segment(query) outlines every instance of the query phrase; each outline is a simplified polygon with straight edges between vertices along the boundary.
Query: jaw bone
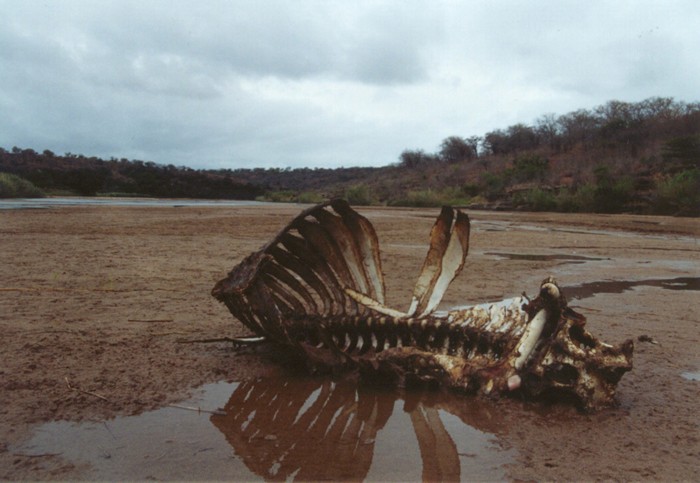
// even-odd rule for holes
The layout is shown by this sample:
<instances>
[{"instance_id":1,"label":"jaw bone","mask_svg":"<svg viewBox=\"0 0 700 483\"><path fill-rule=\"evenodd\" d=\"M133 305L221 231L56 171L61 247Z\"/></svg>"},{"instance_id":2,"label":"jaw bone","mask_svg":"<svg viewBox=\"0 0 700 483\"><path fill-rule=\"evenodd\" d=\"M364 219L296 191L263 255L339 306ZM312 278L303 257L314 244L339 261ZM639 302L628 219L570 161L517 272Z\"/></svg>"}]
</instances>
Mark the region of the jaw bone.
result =
<instances>
[{"instance_id":1,"label":"jaw bone","mask_svg":"<svg viewBox=\"0 0 700 483\"><path fill-rule=\"evenodd\" d=\"M298 352L313 370L354 370L392 379L400 385L410 380L428 381L461 391L491 394L518 392L535 396L553 391L572 395L588 410L612 404L616 385L623 373L631 369L632 343L617 346L604 345L583 329L585 318L567 307L564 296L553 279L545 279L535 300L522 299L513 306L495 306L488 310L479 307L440 314L435 311L449 285L463 268L469 245L469 220L466 214L444 206L430 233L430 246L416 284L407 313L384 306L385 289L377 236L370 222L341 200L335 200L304 210L269 243L245 259L214 287L211 294L226 305L231 313L259 337Z\"/></svg>"}]
</instances>

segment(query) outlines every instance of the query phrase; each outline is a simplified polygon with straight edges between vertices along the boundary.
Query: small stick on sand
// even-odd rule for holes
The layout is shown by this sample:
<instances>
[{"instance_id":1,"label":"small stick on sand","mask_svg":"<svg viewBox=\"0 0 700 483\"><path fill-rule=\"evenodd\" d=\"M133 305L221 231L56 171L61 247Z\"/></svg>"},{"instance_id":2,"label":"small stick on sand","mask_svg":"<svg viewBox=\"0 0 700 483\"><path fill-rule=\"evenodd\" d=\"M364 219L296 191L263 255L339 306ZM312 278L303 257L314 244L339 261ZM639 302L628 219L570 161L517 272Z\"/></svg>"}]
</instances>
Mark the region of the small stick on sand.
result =
<instances>
[{"instance_id":1,"label":"small stick on sand","mask_svg":"<svg viewBox=\"0 0 700 483\"><path fill-rule=\"evenodd\" d=\"M228 337L223 337L221 338L199 339L177 339L176 343L209 343L226 342L230 342L236 344L240 342L235 339Z\"/></svg>"},{"instance_id":2,"label":"small stick on sand","mask_svg":"<svg viewBox=\"0 0 700 483\"><path fill-rule=\"evenodd\" d=\"M53 457L62 455L64 453L50 453L34 454L14 453L12 453L16 456L31 458L49 457Z\"/></svg>"},{"instance_id":3,"label":"small stick on sand","mask_svg":"<svg viewBox=\"0 0 700 483\"><path fill-rule=\"evenodd\" d=\"M208 410L202 409L198 407L194 407L184 406L175 404L171 404L167 406L169 407L197 412L201 413L205 413L224 416L228 413L222 410Z\"/></svg>"},{"instance_id":4,"label":"small stick on sand","mask_svg":"<svg viewBox=\"0 0 700 483\"><path fill-rule=\"evenodd\" d=\"M176 343L205 343L228 342L232 343L237 346L252 346L264 344L268 340L264 337L260 336L245 336L243 337L233 337L235 338L227 337L220 338L200 339L177 339Z\"/></svg>"},{"instance_id":5,"label":"small stick on sand","mask_svg":"<svg viewBox=\"0 0 700 483\"><path fill-rule=\"evenodd\" d=\"M101 395L97 394L93 392L83 390L79 388L72 386L69 381L67 377L64 377L65 381L69 389L77 391L81 393L93 396L103 400L107 402L111 402L110 400L105 397Z\"/></svg>"}]
</instances>

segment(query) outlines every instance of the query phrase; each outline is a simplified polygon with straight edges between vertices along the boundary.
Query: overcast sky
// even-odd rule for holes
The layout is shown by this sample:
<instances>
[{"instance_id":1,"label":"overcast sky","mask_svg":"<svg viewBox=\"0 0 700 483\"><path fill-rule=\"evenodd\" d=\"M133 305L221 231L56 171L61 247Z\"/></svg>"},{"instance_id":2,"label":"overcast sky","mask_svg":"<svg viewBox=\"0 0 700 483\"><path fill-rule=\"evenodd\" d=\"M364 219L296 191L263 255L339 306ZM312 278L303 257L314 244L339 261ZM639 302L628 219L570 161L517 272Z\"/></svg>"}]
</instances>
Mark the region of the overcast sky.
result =
<instances>
[{"instance_id":1,"label":"overcast sky","mask_svg":"<svg viewBox=\"0 0 700 483\"><path fill-rule=\"evenodd\" d=\"M0 0L0 146L133 159L201 168L381 166L396 162L403 149L421 149L433 154L445 137L479 135L520 122L530 124L545 113L564 114L579 108L589 109L614 99L635 102L658 95L688 102L700 101L700 1L606 1L405 1L143 1Z\"/></svg>"}]
</instances>

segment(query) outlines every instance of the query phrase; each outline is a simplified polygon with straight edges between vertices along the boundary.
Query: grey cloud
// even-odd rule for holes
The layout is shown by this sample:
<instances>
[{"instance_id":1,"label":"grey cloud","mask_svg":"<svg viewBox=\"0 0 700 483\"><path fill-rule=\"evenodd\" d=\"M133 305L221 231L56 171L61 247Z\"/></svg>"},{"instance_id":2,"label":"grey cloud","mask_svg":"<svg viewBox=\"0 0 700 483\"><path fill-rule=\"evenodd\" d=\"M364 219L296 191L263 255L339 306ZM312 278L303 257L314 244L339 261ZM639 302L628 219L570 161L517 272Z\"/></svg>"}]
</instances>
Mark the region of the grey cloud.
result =
<instances>
[{"instance_id":1,"label":"grey cloud","mask_svg":"<svg viewBox=\"0 0 700 483\"><path fill-rule=\"evenodd\" d=\"M426 20L420 8L413 7L402 14L375 8L371 2L359 9L343 8L341 3L321 2L212 2L179 4L181 8L173 7L172 2L126 2L88 4L92 9L85 15L85 30L94 44L101 44L112 50L111 55L123 60L176 55L192 63L198 62L210 68L251 76L275 76L283 78L298 78L323 76L368 83L413 82L426 76L421 49L434 37L426 27Z\"/></svg>"},{"instance_id":2,"label":"grey cloud","mask_svg":"<svg viewBox=\"0 0 700 483\"><path fill-rule=\"evenodd\" d=\"M633 101L656 95L697 102L700 7L694 2L446 2L206 1L86 1L36 2L0 0L0 147L19 146L201 166L367 165L393 163L404 148L419 148L433 152L447 135L477 135L518 122L530 122L545 112L564 113L574 109L592 107L614 98Z\"/></svg>"}]
</instances>

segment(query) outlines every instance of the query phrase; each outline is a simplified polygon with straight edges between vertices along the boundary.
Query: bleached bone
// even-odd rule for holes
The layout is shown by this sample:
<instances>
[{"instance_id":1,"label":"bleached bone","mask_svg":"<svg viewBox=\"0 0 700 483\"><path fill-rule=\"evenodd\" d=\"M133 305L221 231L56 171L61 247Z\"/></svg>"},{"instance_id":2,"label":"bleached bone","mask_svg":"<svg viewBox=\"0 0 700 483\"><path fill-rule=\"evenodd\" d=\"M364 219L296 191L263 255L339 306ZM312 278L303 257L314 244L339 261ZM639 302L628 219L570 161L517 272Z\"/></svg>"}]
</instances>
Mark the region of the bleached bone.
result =
<instances>
[{"instance_id":1,"label":"bleached bone","mask_svg":"<svg viewBox=\"0 0 700 483\"><path fill-rule=\"evenodd\" d=\"M430 247L416 284L408 314L413 315L417 313L421 316L425 316L435 310L452 280L457 276L463 267L468 251L468 244L470 228L469 219L465 214L458 212L455 218L453 208L443 207L441 213L431 231L430 238Z\"/></svg>"},{"instance_id":2,"label":"bleached bone","mask_svg":"<svg viewBox=\"0 0 700 483\"><path fill-rule=\"evenodd\" d=\"M536 343L538 342L547 320L548 315L545 309L539 311L529 323L521 340L516 349L518 355L512 364L515 369L521 369L526 361L530 356L535 347Z\"/></svg>"},{"instance_id":3,"label":"bleached bone","mask_svg":"<svg viewBox=\"0 0 700 483\"><path fill-rule=\"evenodd\" d=\"M374 311L381 314L397 318L408 317L409 314L390 308L375 300L350 288L344 288L347 295L357 302Z\"/></svg>"},{"instance_id":4,"label":"bleached bone","mask_svg":"<svg viewBox=\"0 0 700 483\"><path fill-rule=\"evenodd\" d=\"M248 256L214 287L211 294L226 305L230 312L259 337L297 351L315 370L326 369L334 371L357 369L371 377L385 377L400 385L412 381L431 381L456 390L494 395L515 393L532 396L565 394L573 397L586 410L613 404L617 382L632 366L633 341L616 346L601 343L584 329L586 319L567 306L566 298L552 278L544 279L537 297L509 304L495 304L488 310L478 307L441 313L435 311L450 283L462 270L468 250L469 220L466 214L444 206L431 232L429 249L414 290L409 309L406 313L384 306L385 290L377 237L372 225L342 200L334 200L305 210L259 251Z\"/></svg>"}]
</instances>

